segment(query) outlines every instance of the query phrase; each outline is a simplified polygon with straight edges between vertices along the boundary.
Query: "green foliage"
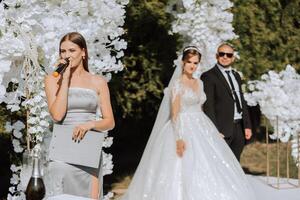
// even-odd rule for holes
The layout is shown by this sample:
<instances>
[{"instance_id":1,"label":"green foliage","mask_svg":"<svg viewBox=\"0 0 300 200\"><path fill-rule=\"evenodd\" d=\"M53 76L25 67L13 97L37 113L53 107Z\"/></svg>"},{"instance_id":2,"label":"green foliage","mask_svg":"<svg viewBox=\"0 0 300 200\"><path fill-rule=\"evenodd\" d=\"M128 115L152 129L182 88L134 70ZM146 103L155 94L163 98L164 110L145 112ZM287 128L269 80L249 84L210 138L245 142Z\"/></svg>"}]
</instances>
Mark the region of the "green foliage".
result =
<instances>
[{"instance_id":1,"label":"green foliage","mask_svg":"<svg viewBox=\"0 0 300 200\"><path fill-rule=\"evenodd\" d=\"M8 114L9 114L6 109L5 105L1 105L0 108L0 116L1 114L0 121L0 136L5 138L9 138L11 133L9 133L9 134L5 132L5 123L9 117Z\"/></svg>"},{"instance_id":2,"label":"green foliage","mask_svg":"<svg viewBox=\"0 0 300 200\"><path fill-rule=\"evenodd\" d=\"M126 29L125 39L128 43L128 47L126 51L123 60L125 67L124 71L114 76L111 83L111 91L115 109L120 109L114 113L122 113L122 117L133 116L140 118L144 114L150 116L156 113L161 100L162 92L165 83L167 83L172 73L173 60L176 59L176 48L180 43L177 35L169 35L168 32L171 29L172 15L166 12L167 0L162 1L154 0L132 0L127 7L126 12L125 31Z\"/></svg>"},{"instance_id":3,"label":"green foliage","mask_svg":"<svg viewBox=\"0 0 300 200\"><path fill-rule=\"evenodd\" d=\"M269 70L282 70L287 64L291 64L299 70L300 66L300 1L296 0L233 0L234 4L233 12L234 16L234 20L233 24L235 32L240 37L233 42L239 52L241 58L235 65L241 70L248 79L256 79L263 73Z\"/></svg>"},{"instance_id":4,"label":"green foliage","mask_svg":"<svg viewBox=\"0 0 300 200\"><path fill-rule=\"evenodd\" d=\"M26 111L24 107L20 107L22 108L18 111L12 112L6 108L7 104L5 103L1 103L0 106L0 136L6 138L6 139L10 137L11 137L11 133L9 133L5 132L5 126L6 122L14 123L19 120L23 121L24 123L26 116ZM17 85L10 82L7 89L5 90L8 92L14 91L17 89Z\"/></svg>"},{"instance_id":5,"label":"green foliage","mask_svg":"<svg viewBox=\"0 0 300 200\"><path fill-rule=\"evenodd\" d=\"M4 148L7 152L5 152L3 159L8 159L8 162L16 164L20 164L21 162L21 153L18 153L14 152L13 147L11 143L14 137L12 131L10 132L6 132L5 128L6 122L8 122L12 124L18 121L19 120L26 124L26 111L24 107L20 107L22 108L18 111L12 112L6 108L7 104L1 102L0 107L0 140L3 142L9 142L10 144L11 145ZM10 92L15 90L17 86L14 84L10 83L5 91ZM26 130L22 130L24 137L20 139L20 142L24 144L26 143L25 134L24 134ZM0 153L4 153L2 147Z\"/></svg>"}]
</instances>

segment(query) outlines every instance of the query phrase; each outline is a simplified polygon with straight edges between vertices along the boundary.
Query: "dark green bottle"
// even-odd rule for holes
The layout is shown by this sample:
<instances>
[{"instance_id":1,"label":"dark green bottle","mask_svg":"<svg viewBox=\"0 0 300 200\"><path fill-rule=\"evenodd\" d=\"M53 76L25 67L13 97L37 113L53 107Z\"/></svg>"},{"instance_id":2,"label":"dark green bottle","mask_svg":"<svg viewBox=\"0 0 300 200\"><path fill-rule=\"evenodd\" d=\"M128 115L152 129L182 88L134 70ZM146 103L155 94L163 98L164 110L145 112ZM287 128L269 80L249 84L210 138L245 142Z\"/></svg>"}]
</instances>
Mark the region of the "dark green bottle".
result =
<instances>
[{"instance_id":1,"label":"dark green bottle","mask_svg":"<svg viewBox=\"0 0 300 200\"><path fill-rule=\"evenodd\" d=\"M43 181L41 172L40 167L40 162L39 155L38 151L34 151L33 156L33 166L32 175L27 186L25 194L26 196L26 200L42 200L45 196L45 186Z\"/></svg>"}]
</instances>

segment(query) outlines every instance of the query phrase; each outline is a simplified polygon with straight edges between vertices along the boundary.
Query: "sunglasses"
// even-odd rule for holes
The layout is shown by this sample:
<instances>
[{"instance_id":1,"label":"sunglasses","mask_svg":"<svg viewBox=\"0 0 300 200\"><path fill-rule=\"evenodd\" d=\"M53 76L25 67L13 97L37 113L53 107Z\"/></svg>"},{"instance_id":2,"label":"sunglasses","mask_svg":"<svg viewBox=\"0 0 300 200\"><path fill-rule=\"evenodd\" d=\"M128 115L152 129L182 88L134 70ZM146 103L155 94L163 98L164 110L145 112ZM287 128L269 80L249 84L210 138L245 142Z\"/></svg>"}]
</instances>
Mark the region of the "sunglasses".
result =
<instances>
[{"instance_id":1,"label":"sunglasses","mask_svg":"<svg viewBox=\"0 0 300 200\"><path fill-rule=\"evenodd\" d=\"M233 53L232 53L218 52L218 56L223 57L226 55L228 58L232 58L233 57Z\"/></svg>"}]
</instances>

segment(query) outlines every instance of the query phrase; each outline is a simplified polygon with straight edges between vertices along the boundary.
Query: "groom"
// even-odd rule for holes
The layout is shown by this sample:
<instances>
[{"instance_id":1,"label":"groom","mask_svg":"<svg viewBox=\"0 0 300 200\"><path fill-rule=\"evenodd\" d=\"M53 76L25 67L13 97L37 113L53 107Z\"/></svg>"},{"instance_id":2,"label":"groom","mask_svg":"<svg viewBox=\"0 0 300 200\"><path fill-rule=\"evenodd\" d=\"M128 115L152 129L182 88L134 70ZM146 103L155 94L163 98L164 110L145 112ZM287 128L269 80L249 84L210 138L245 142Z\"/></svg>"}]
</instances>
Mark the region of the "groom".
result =
<instances>
[{"instance_id":1,"label":"groom","mask_svg":"<svg viewBox=\"0 0 300 200\"><path fill-rule=\"evenodd\" d=\"M232 46L228 44L222 44L218 47L216 56L217 64L210 70L202 74L201 78L204 84L204 89L207 99L203 107L204 111L213 122L232 150L238 160L239 160L245 143L245 139L248 140L252 137L251 124L246 103L241 88L241 78L239 74L231 68L235 59L234 54L234 50Z\"/></svg>"}]
</instances>

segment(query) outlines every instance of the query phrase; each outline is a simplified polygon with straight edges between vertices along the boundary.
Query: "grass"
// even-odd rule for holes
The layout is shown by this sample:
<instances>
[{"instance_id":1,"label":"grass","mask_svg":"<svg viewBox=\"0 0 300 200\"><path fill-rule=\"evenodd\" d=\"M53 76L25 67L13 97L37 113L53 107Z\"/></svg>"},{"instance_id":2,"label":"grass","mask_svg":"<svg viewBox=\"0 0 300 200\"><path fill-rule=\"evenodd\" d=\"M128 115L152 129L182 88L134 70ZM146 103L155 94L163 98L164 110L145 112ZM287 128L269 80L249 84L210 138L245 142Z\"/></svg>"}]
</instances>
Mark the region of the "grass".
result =
<instances>
[{"instance_id":1,"label":"grass","mask_svg":"<svg viewBox=\"0 0 300 200\"><path fill-rule=\"evenodd\" d=\"M253 174L260 174L266 176L267 174L267 144L259 142L254 142L254 143L247 145L244 150L241 159L241 165L249 170ZM291 156L290 148L291 144L289 143L279 143L279 173L280 177L284 177L297 178L298 176L298 170L296 164ZM269 176L277 177L277 172L278 174L277 167L277 143L271 143L268 148L269 156ZM288 170L287 163L287 154L289 161L289 168ZM289 169L289 175L286 175ZM288 148L288 153L287 151Z\"/></svg>"}]
</instances>

